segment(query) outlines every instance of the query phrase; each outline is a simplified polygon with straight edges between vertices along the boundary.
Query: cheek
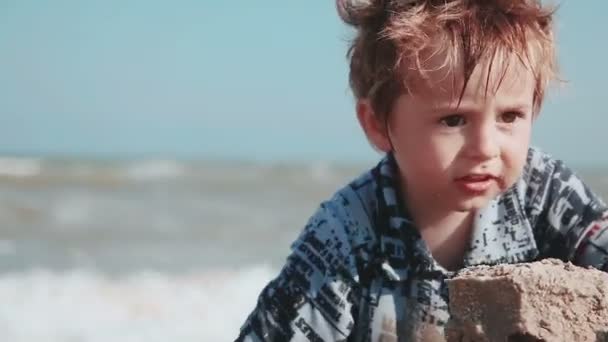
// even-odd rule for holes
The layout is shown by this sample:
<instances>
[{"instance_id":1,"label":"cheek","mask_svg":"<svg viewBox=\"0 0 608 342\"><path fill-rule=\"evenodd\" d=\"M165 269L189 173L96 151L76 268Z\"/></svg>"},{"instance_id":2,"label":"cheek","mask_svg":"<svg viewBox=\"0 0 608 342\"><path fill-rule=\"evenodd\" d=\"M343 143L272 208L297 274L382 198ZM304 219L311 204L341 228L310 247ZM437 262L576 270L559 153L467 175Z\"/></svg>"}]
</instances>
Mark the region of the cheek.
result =
<instances>
[{"instance_id":1,"label":"cheek","mask_svg":"<svg viewBox=\"0 0 608 342\"><path fill-rule=\"evenodd\" d=\"M523 152L523 157L525 160L530 143L531 137L531 122L524 122L514 131L513 136L512 143L513 147L512 148L517 151L518 155L521 155Z\"/></svg>"},{"instance_id":2,"label":"cheek","mask_svg":"<svg viewBox=\"0 0 608 342\"><path fill-rule=\"evenodd\" d=\"M416 192L423 193L440 193L445 190L446 185L450 183L454 161L457 159L458 151L453 144L447 144L441 140L426 139L411 145L406 157L402 159L404 164L402 177L406 182L408 187Z\"/></svg>"},{"instance_id":3,"label":"cheek","mask_svg":"<svg viewBox=\"0 0 608 342\"><path fill-rule=\"evenodd\" d=\"M508 170L510 181L514 182L520 175L526 162L527 155L530 143L530 131L529 127L522 127L513 134L505 145L504 157L503 161Z\"/></svg>"},{"instance_id":4,"label":"cheek","mask_svg":"<svg viewBox=\"0 0 608 342\"><path fill-rule=\"evenodd\" d=\"M394 127L397 129L393 135L393 142L395 149L395 156L407 179L413 182L428 183L428 181L435 183L442 183L441 179L445 177L446 171L448 171L456 158L463 143L463 137L458 135L444 135L438 134L427 124L411 120L407 122L398 122Z\"/></svg>"},{"instance_id":5,"label":"cheek","mask_svg":"<svg viewBox=\"0 0 608 342\"><path fill-rule=\"evenodd\" d=\"M444 136L438 135L433 137L430 137L426 145L425 149L427 153L424 160L421 161L422 164L427 166L428 168L443 172L449 170L455 163L463 149L464 143L464 136L456 135Z\"/></svg>"},{"instance_id":6,"label":"cheek","mask_svg":"<svg viewBox=\"0 0 608 342\"><path fill-rule=\"evenodd\" d=\"M414 141L410 141L406 148L407 150L407 159L410 165L415 166L418 172L423 174L432 175L440 174L448 170L457 158L459 153L461 144L459 139L449 138L427 134Z\"/></svg>"}]
</instances>

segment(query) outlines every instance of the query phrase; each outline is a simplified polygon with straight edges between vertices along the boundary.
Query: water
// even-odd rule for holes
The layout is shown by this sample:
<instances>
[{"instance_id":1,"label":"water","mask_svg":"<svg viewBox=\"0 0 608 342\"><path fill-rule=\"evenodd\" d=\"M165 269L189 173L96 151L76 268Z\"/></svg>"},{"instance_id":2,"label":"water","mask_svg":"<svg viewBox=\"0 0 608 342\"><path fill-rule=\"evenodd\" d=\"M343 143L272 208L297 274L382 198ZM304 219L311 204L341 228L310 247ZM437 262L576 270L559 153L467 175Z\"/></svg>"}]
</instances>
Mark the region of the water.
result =
<instances>
[{"instance_id":1,"label":"water","mask_svg":"<svg viewBox=\"0 0 608 342\"><path fill-rule=\"evenodd\" d=\"M59 342L112 341L230 341L237 335L238 329L254 305L258 293L278 270L288 252L288 248L318 204L346 182L371 165L341 166L324 163L311 164L183 163L165 160L109 162L21 159L0 158L0 304L0 336L7 341L55 341ZM581 170L581 174L597 193L608 199L608 170Z\"/></svg>"},{"instance_id":2,"label":"water","mask_svg":"<svg viewBox=\"0 0 608 342\"><path fill-rule=\"evenodd\" d=\"M288 252L288 248L320 201L368 166L342 167L321 163L310 165L259 165L243 163L182 163L164 160L132 162L53 161L29 159L0 159L0 304L0 336L7 341L230 341L235 337L262 288L278 270Z\"/></svg>"}]
</instances>

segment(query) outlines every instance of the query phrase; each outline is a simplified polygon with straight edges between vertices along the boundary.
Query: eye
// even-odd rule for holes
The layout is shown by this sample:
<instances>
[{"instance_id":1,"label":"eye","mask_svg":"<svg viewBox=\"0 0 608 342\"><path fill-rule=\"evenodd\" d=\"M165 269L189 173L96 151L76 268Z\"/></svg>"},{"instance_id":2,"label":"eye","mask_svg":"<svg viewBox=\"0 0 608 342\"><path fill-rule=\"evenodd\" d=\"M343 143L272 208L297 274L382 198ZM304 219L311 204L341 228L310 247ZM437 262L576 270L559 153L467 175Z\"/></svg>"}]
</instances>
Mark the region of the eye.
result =
<instances>
[{"instance_id":1,"label":"eye","mask_svg":"<svg viewBox=\"0 0 608 342\"><path fill-rule=\"evenodd\" d=\"M512 111L510 112L506 112L501 114L500 117L500 121L504 123L510 124L515 122L518 118L522 118L525 116L524 114L519 112Z\"/></svg>"},{"instance_id":2,"label":"eye","mask_svg":"<svg viewBox=\"0 0 608 342\"><path fill-rule=\"evenodd\" d=\"M453 114L455 115L450 115L442 118L440 119L440 123L448 127L456 127L465 124L465 118L461 115Z\"/></svg>"}]
</instances>

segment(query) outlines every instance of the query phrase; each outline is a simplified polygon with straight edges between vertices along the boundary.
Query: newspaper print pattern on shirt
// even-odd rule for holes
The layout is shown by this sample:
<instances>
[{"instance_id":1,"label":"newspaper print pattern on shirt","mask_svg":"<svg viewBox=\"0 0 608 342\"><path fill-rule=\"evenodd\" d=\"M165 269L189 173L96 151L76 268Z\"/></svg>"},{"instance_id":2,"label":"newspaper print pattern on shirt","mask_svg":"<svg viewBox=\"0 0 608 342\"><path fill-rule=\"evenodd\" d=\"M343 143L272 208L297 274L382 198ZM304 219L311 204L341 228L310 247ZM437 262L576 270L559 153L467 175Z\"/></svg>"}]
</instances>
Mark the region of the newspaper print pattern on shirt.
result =
<instances>
[{"instance_id":1,"label":"newspaper print pattern on shirt","mask_svg":"<svg viewBox=\"0 0 608 342\"><path fill-rule=\"evenodd\" d=\"M261 294L256 307L242 328L238 341L444 341L443 332L449 316L446 280L453 275L435 262L401 202L395 174L396 166L390 155L380 162L377 167L361 176L320 206L292 247L292 253L278 277L268 284ZM534 149L530 149L527 165L520 180L512 187L476 214L469 250L465 252L464 265L526 262L541 258L554 257L606 270L608 262L608 210L602 201L591 193L579 179L561 163Z\"/></svg>"}]
</instances>

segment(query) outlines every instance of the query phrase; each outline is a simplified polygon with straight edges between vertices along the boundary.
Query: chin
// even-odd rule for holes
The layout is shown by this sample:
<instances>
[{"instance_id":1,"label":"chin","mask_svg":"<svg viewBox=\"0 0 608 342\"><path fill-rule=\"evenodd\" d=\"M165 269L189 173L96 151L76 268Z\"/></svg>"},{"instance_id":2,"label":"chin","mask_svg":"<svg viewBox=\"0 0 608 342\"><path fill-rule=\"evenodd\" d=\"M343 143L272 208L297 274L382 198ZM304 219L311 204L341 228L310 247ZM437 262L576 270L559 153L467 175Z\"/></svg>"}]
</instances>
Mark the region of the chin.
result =
<instances>
[{"instance_id":1,"label":"chin","mask_svg":"<svg viewBox=\"0 0 608 342\"><path fill-rule=\"evenodd\" d=\"M485 197L478 197L465 200L462 201L456 204L456 211L465 212L467 212L481 209L487 206L490 201L491 201L492 197L487 197L483 196Z\"/></svg>"}]
</instances>

